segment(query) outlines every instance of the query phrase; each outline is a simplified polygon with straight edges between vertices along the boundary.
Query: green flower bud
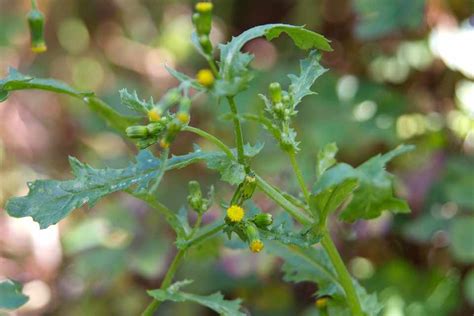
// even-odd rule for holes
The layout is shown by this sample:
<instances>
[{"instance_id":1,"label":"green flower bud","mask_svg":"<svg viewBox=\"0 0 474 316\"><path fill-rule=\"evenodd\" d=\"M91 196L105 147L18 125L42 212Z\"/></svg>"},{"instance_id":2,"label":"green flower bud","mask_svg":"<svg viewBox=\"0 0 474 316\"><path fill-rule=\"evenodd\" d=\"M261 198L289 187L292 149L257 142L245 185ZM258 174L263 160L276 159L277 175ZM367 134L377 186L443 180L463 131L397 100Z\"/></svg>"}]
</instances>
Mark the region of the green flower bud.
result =
<instances>
[{"instance_id":1,"label":"green flower bud","mask_svg":"<svg viewBox=\"0 0 474 316\"><path fill-rule=\"evenodd\" d=\"M188 184L189 194L187 198L187 200L192 209L199 213L201 212L203 204L202 193L200 186L200 184L196 181L190 181Z\"/></svg>"},{"instance_id":2,"label":"green flower bud","mask_svg":"<svg viewBox=\"0 0 474 316\"><path fill-rule=\"evenodd\" d=\"M213 47L208 35L203 35L199 37L199 42L201 46L201 47L206 54L211 55L212 53Z\"/></svg>"},{"instance_id":3,"label":"green flower bud","mask_svg":"<svg viewBox=\"0 0 474 316\"><path fill-rule=\"evenodd\" d=\"M290 99L289 95L285 94L282 98L282 101L285 106L289 105L290 103Z\"/></svg>"},{"instance_id":4,"label":"green flower bud","mask_svg":"<svg viewBox=\"0 0 474 316\"><path fill-rule=\"evenodd\" d=\"M250 199L252 196L255 190L256 186L256 180L253 173L248 173L250 174L247 174L242 185L241 190L241 203L246 200Z\"/></svg>"},{"instance_id":5,"label":"green flower bud","mask_svg":"<svg viewBox=\"0 0 474 316\"><path fill-rule=\"evenodd\" d=\"M139 149L143 149L147 148L152 145L156 143L157 141L156 137L150 137L152 138L147 138L138 140L136 144Z\"/></svg>"},{"instance_id":6,"label":"green flower bud","mask_svg":"<svg viewBox=\"0 0 474 316\"><path fill-rule=\"evenodd\" d=\"M27 18L30 31L31 39L31 50L35 53L44 53L47 49L44 38L44 16L37 8L35 0L32 0L32 10L28 13Z\"/></svg>"},{"instance_id":7,"label":"green flower bud","mask_svg":"<svg viewBox=\"0 0 474 316\"><path fill-rule=\"evenodd\" d=\"M146 126L131 126L126 129L126 135L131 138L143 138L148 136L148 130Z\"/></svg>"},{"instance_id":8,"label":"green flower bud","mask_svg":"<svg viewBox=\"0 0 474 316\"><path fill-rule=\"evenodd\" d=\"M212 22L212 3L206 2L200 2L196 4L196 9L197 13L193 14L193 22L196 28L198 36L205 35L209 35L211 30Z\"/></svg>"},{"instance_id":9,"label":"green flower bud","mask_svg":"<svg viewBox=\"0 0 474 316\"><path fill-rule=\"evenodd\" d=\"M151 123L146 126L147 128L148 134L153 135L154 135L158 134L164 130L165 126L162 122L154 122L152 123Z\"/></svg>"},{"instance_id":10,"label":"green flower bud","mask_svg":"<svg viewBox=\"0 0 474 316\"><path fill-rule=\"evenodd\" d=\"M248 241L250 242L254 240L259 240L259 234L257 226L253 223L251 222L247 222L246 224L245 231L247 238Z\"/></svg>"},{"instance_id":11,"label":"green flower bud","mask_svg":"<svg viewBox=\"0 0 474 316\"><path fill-rule=\"evenodd\" d=\"M269 91L271 99L271 100L273 103L277 103L281 102L282 98L282 92L280 84L278 82L274 82L269 85Z\"/></svg>"},{"instance_id":12,"label":"green flower bud","mask_svg":"<svg viewBox=\"0 0 474 316\"><path fill-rule=\"evenodd\" d=\"M260 213L256 215L255 215L253 219L252 220L258 228L265 228L273 223L273 218L271 214L267 213Z\"/></svg>"}]
</instances>

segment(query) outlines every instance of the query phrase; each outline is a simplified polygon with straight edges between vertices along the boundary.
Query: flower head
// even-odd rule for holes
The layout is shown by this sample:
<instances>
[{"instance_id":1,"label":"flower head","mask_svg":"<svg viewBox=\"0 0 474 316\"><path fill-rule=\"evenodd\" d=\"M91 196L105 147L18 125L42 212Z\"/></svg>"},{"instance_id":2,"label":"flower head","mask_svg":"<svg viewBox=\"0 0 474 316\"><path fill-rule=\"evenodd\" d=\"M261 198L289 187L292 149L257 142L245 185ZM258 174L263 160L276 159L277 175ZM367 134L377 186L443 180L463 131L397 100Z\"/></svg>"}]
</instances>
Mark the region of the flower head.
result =
<instances>
[{"instance_id":1,"label":"flower head","mask_svg":"<svg viewBox=\"0 0 474 316\"><path fill-rule=\"evenodd\" d=\"M249 246L250 250L255 253L259 253L264 247L264 246L263 242L259 239L255 239L257 240L252 240Z\"/></svg>"},{"instance_id":2,"label":"flower head","mask_svg":"<svg viewBox=\"0 0 474 316\"><path fill-rule=\"evenodd\" d=\"M188 113L186 112L181 112L177 113L177 118L180 122L184 124L188 123L188 122L190 118Z\"/></svg>"},{"instance_id":3,"label":"flower head","mask_svg":"<svg viewBox=\"0 0 474 316\"><path fill-rule=\"evenodd\" d=\"M169 142L164 139L161 139L160 142L160 146L164 149L169 148L170 145Z\"/></svg>"},{"instance_id":4,"label":"flower head","mask_svg":"<svg viewBox=\"0 0 474 316\"><path fill-rule=\"evenodd\" d=\"M159 121L161 118L161 112L158 108L154 108L148 111L148 117L149 121L154 122Z\"/></svg>"},{"instance_id":5,"label":"flower head","mask_svg":"<svg viewBox=\"0 0 474 316\"><path fill-rule=\"evenodd\" d=\"M215 80L215 78L211 70L207 69L202 69L197 73L196 78L199 84L200 84L206 87L211 87L213 84Z\"/></svg>"},{"instance_id":6,"label":"flower head","mask_svg":"<svg viewBox=\"0 0 474 316\"><path fill-rule=\"evenodd\" d=\"M198 2L195 7L196 11L200 13L207 13L213 10L213 4L210 2Z\"/></svg>"},{"instance_id":7,"label":"flower head","mask_svg":"<svg viewBox=\"0 0 474 316\"><path fill-rule=\"evenodd\" d=\"M231 205L227 210L227 216L230 221L236 223L242 221L243 217L244 219L245 212L243 208L237 205Z\"/></svg>"},{"instance_id":8,"label":"flower head","mask_svg":"<svg viewBox=\"0 0 474 316\"><path fill-rule=\"evenodd\" d=\"M327 304L329 300L329 298L327 297L321 297L316 299L315 304L318 309L321 309L326 308Z\"/></svg>"}]
</instances>

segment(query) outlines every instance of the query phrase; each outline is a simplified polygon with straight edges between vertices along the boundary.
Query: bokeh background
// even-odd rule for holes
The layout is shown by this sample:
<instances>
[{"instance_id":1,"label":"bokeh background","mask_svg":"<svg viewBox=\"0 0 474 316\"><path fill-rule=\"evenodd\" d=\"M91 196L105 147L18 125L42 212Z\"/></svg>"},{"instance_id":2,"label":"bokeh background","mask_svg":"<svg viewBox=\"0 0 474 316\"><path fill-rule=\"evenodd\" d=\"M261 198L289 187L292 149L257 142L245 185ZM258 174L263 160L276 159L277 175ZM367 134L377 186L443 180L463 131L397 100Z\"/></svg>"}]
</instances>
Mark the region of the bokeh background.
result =
<instances>
[{"instance_id":1,"label":"bokeh background","mask_svg":"<svg viewBox=\"0 0 474 316\"><path fill-rule=\"evenodd\" d=\"M402 142L416 144L416 151L396 160L389 169L398 176L397 193L409 200L412 214L393 216L387 213L379 219L348 225L334 223L332 229L338 245L353 275L370 291L377 291L385 306L382 315L472 315L474 308L474 4L473 0L276 0L270 1L230 0L216 1L212 41L222 42L250 27L263 23L280 22L298 24L323 34L331 40L335 51L323 54L322 63L331 70L316 81L314 89L319 94L304 99L297 124L303 150L299 158L310 181L318 148L333 141L340 147L339 159L355 165ZM124 194L114 194L91 209L79 209L59 224L42 231L29 219L12 219L0 209L0 278L7 277L22 281L31 300L17 314L22 315L137 315L149 301L144 289L157 288L175 251L173 244L174 236L161 217L140 202ZM31 54L25 16L29 9L29 0L0 0L0 78L6 75L8 65L35 76L59 78L79 89L92 90L122 112L118 92L120 88L136 89L143 98L158 97L177 82L165 71L164 64L191 75L206 65L190 44L192 1L153 0L38 0L47 20L46 35L48 52L38 56ZM4 206L7 198L26 194L26 182L40 178L69 178L68 154L95 166L123 166L137 152L133 145L105 126L81 101L40 91L15 92L0 108L0 207ZM265 253L257 255L223 246L225 241L217 239L189 254L176 279L195 279L192 289L203 295L220 289L227 298L241 297L251 315L317 315L312 295L316 288L312 283L288 284L281 281L280 261ZM256 55L253 65L256 70L255 86L237 98L240 109L257 113L264 107L256 94L264 92L270 81L289 82L285 74L298 72L298 60L304 57L285 36L270 43L258 38L244 48ZM251 143L263 138L266 148L253 164L267 179L293 193L298 191L287 160L266 132L252 123L244 123L244 135ZM232 189L218 180L218 176L199 165L167 174L158 192L164 203L176 210L184 205L188 180L196 179L206 186L215 183L219 199L228 199ZM216 134L232 144L232 128L220 117L228 107L204 96L192 108L192 124ZM165 303L158 315L213 315L208 311L195 305ZM196 142L205 148L207 144L186 134L178 137L171 151L185 154ZM279 213L280 209L258 193L253 201L265 211ZM204 220L211 221L223 212L215 205Z\"/></svg>"}]
</instances>

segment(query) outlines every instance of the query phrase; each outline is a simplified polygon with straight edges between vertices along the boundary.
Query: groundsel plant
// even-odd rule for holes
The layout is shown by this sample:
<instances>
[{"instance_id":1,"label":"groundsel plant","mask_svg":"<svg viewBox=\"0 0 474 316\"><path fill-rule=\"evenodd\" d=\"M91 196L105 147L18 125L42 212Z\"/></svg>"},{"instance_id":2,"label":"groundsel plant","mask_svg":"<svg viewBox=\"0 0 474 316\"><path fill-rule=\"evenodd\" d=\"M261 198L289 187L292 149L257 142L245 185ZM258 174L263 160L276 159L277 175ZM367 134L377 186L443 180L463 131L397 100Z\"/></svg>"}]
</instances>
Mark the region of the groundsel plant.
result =
<instances>
[{"instance_id":1,"label":"groundsel plant","mask_svg":"<svg viewBox=\"0 0 474 316\"><path fill-rule=\"evenodd\" d=\"M254 27L216 47L210 42L213 6L212 2L198 2L192 19L195 29L191 39L197 51L208 62L208 68L200 70L193 78L168 67L171 75L178 79L180 85L171 89L157 102L152 99L146 101L133 92L123 89L119 91L122 104L135 112L136 116L125 116L117 112L93 93L79 91L62 82L52 79L35 78L10 68L8 76L0 81L0 100L4 102L14 90L35 89L46 90L80 99L119 133L134 141L139 150L136 159L121 169L96 169L74 158L69 158L73 176L70 180L38 180L28 183L29 191L26 196L11 198L4 207L11 217L32 217L42 229L59 222L75 209L87 204L92 208L99 199L114 192L122 191L142 200L159 212L176 233L176 254L167 271L159 289L149 290L150 304L144 307L143 315L153 315L164 301L182 302L189 301L204 305L222 315L246 315L244 304L240 299L225 300L220 292L209 295L190 293L182 290L191 280L174 281L175 274L190 249L220 235L241 240L255 254L266 251L282 259L284 279L289 282L311 281L318 284L318 290L315 294L315 306L321 315L377 315L381 307L375 294L369 294L349 274L328 232L328 218L337 213L337 220L352 222L361 219L367 220L379 217L384 210L399 213L410 212L406 202L394 196L393 176L384 169L391 159L411 150L412 146L402 145L383 155L377 155L355 168L336 160L337 148L335 144L324 145L317 156L312 186L305 182L297 158L300 148L293 120L298 113L298 104L306 97L315 94L311 89L317 78L328 71L320 65L320 53L332 51L330 43L325 37L302 27L284 24L270 24ZM307 51L307 57L300 61L298 74L289 74L289 84L274 82L260 95L265 107L259 113L241 113L235 99L236 95L247 89L252 82L253 74L249 66L253 55L240 51L246 43L260 36L272 41L285 32L298 48ZM213 223L202 225L202 217L213 203L214 190L204 194L197 180L189 182L188 211L196 213L197 219L191 227L187 214L175 212L158 200L156 194L165 172L196 163L205 163L207 167L220 173L222 180L234 186L235 190L231 199L222 204L222 217ZM247 124L257 124L270 133L290 162L301 191L299 196L291 195L269 183L252 166L252 158L259 154L262 145L252 146L245 142L242 126L243 121ZM230 111L226 117L233 126L235 141L232 147L205 131L189 125L194 96L203 93L212 95L219 100L219 106L228 106ZM194 133L215 146L216 151L205 151L196 146L193 152L180 156L170 155L173 142L179 133ZM0 285L0 308L17 308L28 300L21 292L21 285L11 280L5 280ZM37 53L44 52L46 47L43 37L44 18L34 2L28 18L31 30L32 50ZM259 190L275 203L276 219L270 214L249 207L254 193Z\"/></svg>"}]
</instances>

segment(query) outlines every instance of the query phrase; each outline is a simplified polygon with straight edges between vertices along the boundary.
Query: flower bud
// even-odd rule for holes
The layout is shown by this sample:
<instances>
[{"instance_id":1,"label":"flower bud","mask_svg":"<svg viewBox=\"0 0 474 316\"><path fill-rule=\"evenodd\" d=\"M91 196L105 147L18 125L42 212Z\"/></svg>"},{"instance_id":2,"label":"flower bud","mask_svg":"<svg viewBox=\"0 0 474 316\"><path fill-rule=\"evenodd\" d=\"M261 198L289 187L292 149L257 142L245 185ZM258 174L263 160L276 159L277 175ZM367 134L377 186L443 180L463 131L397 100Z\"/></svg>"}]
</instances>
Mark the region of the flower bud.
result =
<instances>
[{"instance_id":1,"label":"flower bud","mask_svg":"<svg viewBox=\"0 0 474 316\"><path fill-rule=\"evenodd\" d=\"M189 196L188 194L187 200L192 209L199 213L202 211L203 203L202 192L199 183L196 181L190 181L188 184L189 192Z\"/></svg>"},{"instance_id":2,"label":"flower bud","mask_svg":"<svg viewBox=\"0 0 474 316\"><path fill-rule=\"evenodd\" d=\"M199 42L201 46L201 47L206 54L211 55L212 53L213 47L208 35L201 35L199 38Z\"/></svg>"},{"instance_id":3,"label":"flower bud","mask_svg":"<svg viewBox=\"0 0 474 316\"><path fill-rule=\"evenodd\" d=\"M126 135L131 138L143 138L148 136L148 130L146 126L131 126L126 129Z\"/></svg>"},{"instance_id":4,"label":"flower bud","mask_svg":"<svg viewBox=\"0 0 474 316\"><path fill-rule=\"evenodd\" d=\"M290 99L289 95L285 94L286 95L283 95L282 99L282 103L286 106L288 106L290 103Z\"/></svg>"},{"instance_id":5,"label":"flower bud","mask_svg":"<svg viewBox=\"0 0 474 316\"><path fill-rule=\"evenodd\" d=\"M160 146L164 149L169 148L170 144L165 138L164 138L160 140Z\"/></svg>"},{"instance_id":6,"label":"flower bud","mask_svg":"<svg viewBox=\"0 0 474 316\"><path fill-rule=\"evenodd\" d=\"M260 240L258 230L254 223L250 222L249 221L245 229L245 231L247 236L247 240L249 244L249 249L253 252L257 253L261 251L263 249L264 245L262 241Z\"/></svg>"},{"instance_id":7,"label":"flower bud","mask_svg":"<svg viewBox=\"0 0 474 316\"><path fill-rule=\"evenodd\" d=\"M147 148L152 145L156 143L157 139L153 137L151 138L147 138L138 140L136 144L139 149L143 149Z\"/></svg>"},{"instance_id":8,"label":"flower bud","mask_svg":"<svg viewBox=\"0 0 474 316\"><path fill-rule=\"evenodd\" d=\"M256 186L256 180L253 173L248 173L250 174L247 174L242 184L241 191L241 202L242 202L251 198L255 190Z\"/></svg>"},{"instance_id":9,"label":"flower bud","mask_svg":"<svg viewBox=\"0 0 474 316\"><path fill-rule=\"evenodd\" d=\"M165 126L162 122L155 122L151 123L146 126L149 134L151 135L155 135L159 133L164 130Z\"/></svg>"},{"instance_id":10,"label":"flower bud","mask_svg":"<svg viewBox=\"0 0 474 316\"><path fill-rule=\"evenodd\" d=\"M282 98L282 92L280 84L278 82L274 82L269 85L269 91L271 99L271 100L273 103L277 103L281 102Z\"/></svg>"},{"instance_id":11,"label":"flower bud","mask_svg":"<svg viewBox=\"0 0 474 316\"><path fill-rule=\"evenodd\" d=\"M214 84L215 78L211 70L207 69L202 69L197 73L196 78L199 84L200 84L208 88L212 86Z\"/></svg>"},{"instance_id":12,"label":"flower bud","mask_svg":"<svg viewBox=\"0 0 474 316\"><path fill-rule=\"evenodd\" d=\"M213 5L209 2L198 2L195 7L197 13L193 14L193 22L196 28L197 32L199 36L204 35L209 35L211 30L212 22L212 11Z\"/></svg>"},{"instance_id":13,"label":"flower bud","mask_svg":"<svg viewBox=\"0 0 474 316\"><path fill-rule=\"evenodd\" d=\"M183 124L187 124L188 123L190 118L189 113L185 112L178 112L176 116L179 121Z\"/></svg>"},{"instance_id":14,"label":"flower bud","mask_svg":"<svg viewBox=\"0 0 474 316\"><path fill-rule=\"evenodd\" d=\"M35 0L32 0L32 10L28 13L27 18L30 31L31 39L31 50L35 53L44 53L47 49L44 38L44 16L37 8Z\"/></svg>"},{"instance_id":15,"label":"flower bud","mask_svg":"<svg viewBox=\"0 0 474 316\"><path fill-rule=\"evenodd\" d=\"M252 220L258 228L265 228L273 223L273 219L271 214L267 213L262 213L255 215L253 219Z\"/></svg>"}]
</instances>

